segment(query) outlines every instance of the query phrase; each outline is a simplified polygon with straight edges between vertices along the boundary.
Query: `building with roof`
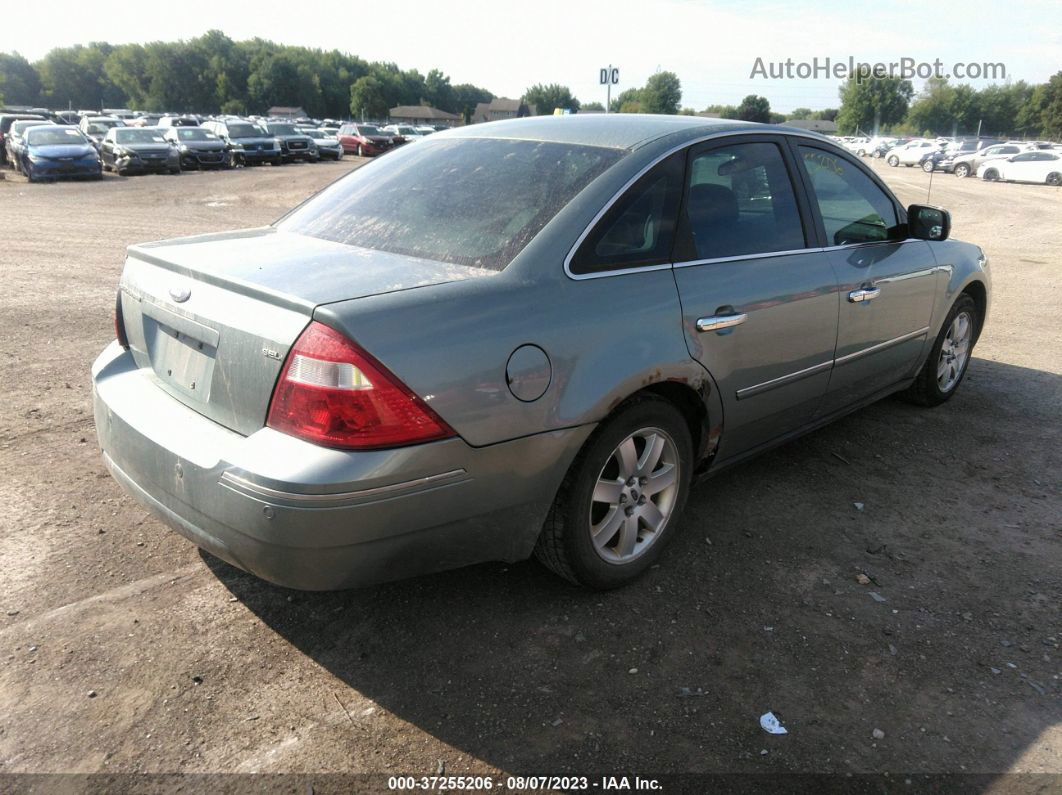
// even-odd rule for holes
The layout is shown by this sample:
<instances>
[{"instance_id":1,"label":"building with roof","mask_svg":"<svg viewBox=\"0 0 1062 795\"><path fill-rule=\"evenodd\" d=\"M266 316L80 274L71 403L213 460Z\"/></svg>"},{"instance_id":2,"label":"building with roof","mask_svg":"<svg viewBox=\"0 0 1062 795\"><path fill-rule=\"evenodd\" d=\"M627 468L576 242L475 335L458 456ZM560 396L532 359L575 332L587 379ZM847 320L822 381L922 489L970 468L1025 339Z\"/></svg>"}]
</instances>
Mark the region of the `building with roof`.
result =
<instances>
[{"instance_id":1,"label":"building with roof","mask_svg":"<svg viewBox=\"0 0 1062 795\"><path fill-rule=\"evenodd\" d=\"M419 125L432 125L445 124L451 126L457 126L463 124L463 116L428 106L398 106L389 110L389 118L391 122Z\"/></svg>"},{"instance_id":2,"label":"building with roof","mask_svg":"<svg viewBox=\"0 0 1062 795\"><path fill-rule=\"evenodd\" d=\"M837 126L835 122L821 119L810 119L806 120L793 120L784 122L784 126L827 134L835 134L837 131Z\"/></svg>"},{"instance_id":3,"label":"building with roof","mask_svg":"<svg viewBox=\"0 0 1062 795\"><path fill-rule=\"evenodd\" d=\"M537 110L534 104L530 105L521 101L502 97L497 97L488 103L478 103L472 115L471 122L475 123L493 121L537 115Z\"/></svg>"}]
</instances>

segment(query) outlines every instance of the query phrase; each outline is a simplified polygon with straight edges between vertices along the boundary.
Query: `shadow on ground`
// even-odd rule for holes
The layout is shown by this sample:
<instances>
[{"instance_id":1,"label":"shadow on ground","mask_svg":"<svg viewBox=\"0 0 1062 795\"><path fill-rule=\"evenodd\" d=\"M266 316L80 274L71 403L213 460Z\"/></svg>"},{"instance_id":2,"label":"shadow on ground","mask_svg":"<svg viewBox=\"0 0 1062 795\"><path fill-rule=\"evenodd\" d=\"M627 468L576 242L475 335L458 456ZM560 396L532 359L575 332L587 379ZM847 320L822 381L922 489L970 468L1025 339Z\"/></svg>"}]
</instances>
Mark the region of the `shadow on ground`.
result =
<instances>
[{"instance_id":1,"label":"shadow on ground","mask_svg":"<svg viewBox=\"0 0 1062 795\"><path fill-rule=\"evenodd\" d=\"M215 575L271 628L300 651L396 716L491 765L517 773L724 772L1002 772L1014 766L1058 765L1058 743L1044 762L1036 740L1061 720L1058 673L1060 565L1059 422L1062 380L1058 375L977 359L959 396L934 411L888 399L695 488L678 536L659 566L627 590L598 595L568 586L534 563L479 566L360 591L314 594L276 589L204 554ZM767 736L758 718L770 709L780 716L790 735Z\"/></svg>"}]
</instances>

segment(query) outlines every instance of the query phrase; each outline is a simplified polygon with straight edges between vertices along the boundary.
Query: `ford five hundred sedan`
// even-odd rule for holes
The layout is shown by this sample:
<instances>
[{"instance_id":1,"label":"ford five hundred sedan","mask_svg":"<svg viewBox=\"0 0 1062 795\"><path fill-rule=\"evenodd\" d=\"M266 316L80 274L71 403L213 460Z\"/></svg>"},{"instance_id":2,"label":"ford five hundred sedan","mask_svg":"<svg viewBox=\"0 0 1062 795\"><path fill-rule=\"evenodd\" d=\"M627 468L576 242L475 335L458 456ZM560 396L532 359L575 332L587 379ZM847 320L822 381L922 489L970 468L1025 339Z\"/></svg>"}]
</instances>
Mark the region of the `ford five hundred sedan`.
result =
<instances>
[{"instance_id":1,"label":"ford five hundred sedan","mask_svg":"<svg viewBox=\"0 0 1062 795\"><path fill-rule=\"evenodd\" d=\"M976 245L950 240L948 212L920 204L905 208L855 156L815 134L786 128L688 117L576 116L512 120L445 131L359 168L269 227L131 246L117 293L116 335L93 367L95 418L105 462L121 485L172 528L212 554L274 583L301 589L338 589L489 560L514 561L535 555L560 576L594 589L628 583L656 561L677 531L692 482L897 391L928 407L948 401L961 384L987 313L990 292L987 259Z\"/></svg>"}]
</instances>

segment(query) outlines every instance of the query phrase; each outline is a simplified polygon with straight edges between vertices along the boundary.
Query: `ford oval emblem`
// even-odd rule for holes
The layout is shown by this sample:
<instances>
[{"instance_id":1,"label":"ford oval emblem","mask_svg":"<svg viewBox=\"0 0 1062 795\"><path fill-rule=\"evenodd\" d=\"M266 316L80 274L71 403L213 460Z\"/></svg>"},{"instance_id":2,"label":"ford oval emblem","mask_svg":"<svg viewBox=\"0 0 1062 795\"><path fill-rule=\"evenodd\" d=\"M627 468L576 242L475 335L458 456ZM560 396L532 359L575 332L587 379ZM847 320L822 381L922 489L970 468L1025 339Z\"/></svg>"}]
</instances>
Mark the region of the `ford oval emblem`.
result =
<instances>
[{"instance_id":1,"label":"ford oval emblem","mask_svg":"<svg viewBox=\"0 0 1062 795\"><path fill-rule=\"evenodd\" d=\"M183 287L171 287L169 290L170 297L177 303L182 303L188 300L190 296L190 289Z\"/></svg>"}]
</instances>

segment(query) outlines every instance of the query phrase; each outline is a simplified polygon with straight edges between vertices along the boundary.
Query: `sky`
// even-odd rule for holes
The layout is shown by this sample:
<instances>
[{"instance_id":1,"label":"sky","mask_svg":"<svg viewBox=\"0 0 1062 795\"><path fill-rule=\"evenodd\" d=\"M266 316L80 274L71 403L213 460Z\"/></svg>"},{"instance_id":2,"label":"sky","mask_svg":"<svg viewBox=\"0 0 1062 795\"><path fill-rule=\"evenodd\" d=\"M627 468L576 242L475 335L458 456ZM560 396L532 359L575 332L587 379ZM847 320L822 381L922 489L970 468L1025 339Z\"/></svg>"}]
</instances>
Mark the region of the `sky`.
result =
<instances>
[{"instance_id":1,"label":"sky","mask_svg":"<svg viewBox=\"0 0 1062 795\"><path fill-rule=\"evenodd\" d=\"M276 3L269 0L223 0L197 4L130 3L125 0L52 0L43 10L18 1L5 12L0 32L0 51L16 51L34 61L54 47L97 41L122 43L193 38L214 27L236 40L261 36L281 43L347 51L369 61L384 60L425 73L438 67L455 83L474 83L500 96L519 97L532 83L566 84L582 102L605 101L605 87L598 84L599 68L618 66L620 82L613 92L640 86L657 70L670 70L680 76L684 105L700 110L711 104L737 104L746 94L766 95L774 111L788 112L797 107L837 107L839 79L763 79L750 76L758 57L765 62L810 62L813 58L887 63L905 58L928 62L939 58L949 72L953 63L1003 63L1010 79L1043 82L1062 68L1062 3L1058 0L1015 0L1006 4L976 0L859 0L718 2L703 0L398 0L391 2ZM1000 81L968 80L977 87Z\"/></svg>"}]
</instances>

